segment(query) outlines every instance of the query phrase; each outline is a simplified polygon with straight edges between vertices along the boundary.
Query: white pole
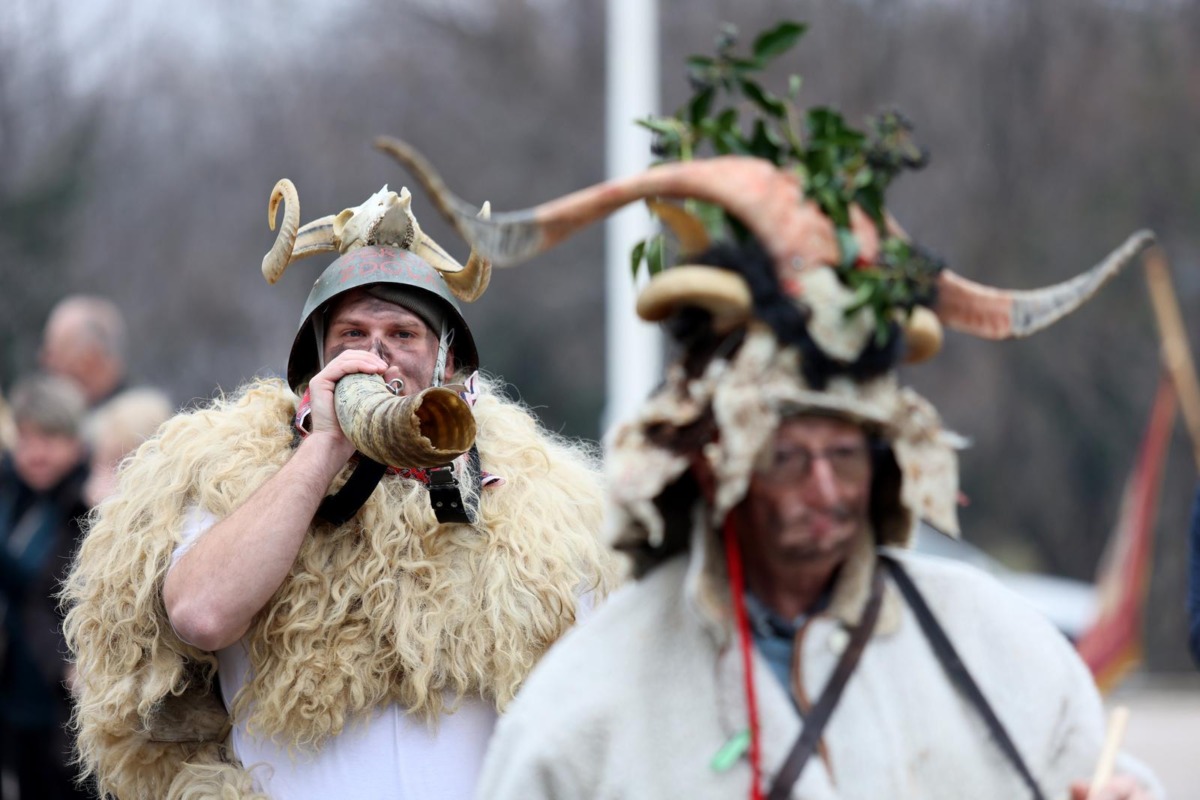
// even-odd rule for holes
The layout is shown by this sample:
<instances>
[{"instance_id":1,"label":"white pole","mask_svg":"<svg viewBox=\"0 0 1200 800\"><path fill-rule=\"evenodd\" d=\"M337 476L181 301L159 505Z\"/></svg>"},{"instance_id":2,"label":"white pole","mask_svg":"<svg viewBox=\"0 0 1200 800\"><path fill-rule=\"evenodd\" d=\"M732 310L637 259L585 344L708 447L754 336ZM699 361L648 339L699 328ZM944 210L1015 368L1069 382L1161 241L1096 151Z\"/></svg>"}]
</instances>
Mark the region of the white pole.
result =
<instances>
[{"instance_id":1,"label":"white pole","mask_svg":"<svg viewBox=\"0 0 1200 800\"><path fill-rule=\"evenodd\" d=\"M659 33L657 0L608 0L606 40L606 172L609 177L628 176L644 169L650 164L650 132L634 124L634 120L659 112ZM657 230L642 203L622 209L608 220L606 231L606 374L607 397L602 425L605 435L616 424L630 417L660 380L662 368L662 341L657 327L640 321L635 314L636 289L631 276L629 257L632 246Z\"/></svg>"}]
</instances>

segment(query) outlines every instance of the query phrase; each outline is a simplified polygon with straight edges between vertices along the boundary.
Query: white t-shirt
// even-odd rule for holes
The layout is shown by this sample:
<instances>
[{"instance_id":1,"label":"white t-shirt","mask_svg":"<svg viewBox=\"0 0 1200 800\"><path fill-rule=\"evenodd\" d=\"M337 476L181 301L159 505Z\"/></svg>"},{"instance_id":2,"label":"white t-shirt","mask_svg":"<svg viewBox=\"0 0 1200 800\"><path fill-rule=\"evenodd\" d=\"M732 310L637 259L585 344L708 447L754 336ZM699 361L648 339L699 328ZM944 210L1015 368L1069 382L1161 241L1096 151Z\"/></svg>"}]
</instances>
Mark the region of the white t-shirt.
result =
<instances>
[{"instance_id":1,"label":"white t-shirt","mask_svg":"<svg viewBox=\"0 0 1200 800\"><path fill-rule=\"evenodd\" d=\"M410 715L393 703L379 708L367 716L348 723L342 734L326 742L318 753L288 752L288 744L250 735L243 720L236 720L232 732L232 749L265 794L277 800L327 800L332 797L351 797L360 800L471 799L497 718L496 710L481 698L463 698L456 713L441 716L434 732L421 717ZM251 667L244 639L217 652L220 688L227 711L249 675ZM200 509L193 509L188 516L181 544L172 555L174 565L199 537L216 523L216 517Z\"/></svg>"}]
</instances>

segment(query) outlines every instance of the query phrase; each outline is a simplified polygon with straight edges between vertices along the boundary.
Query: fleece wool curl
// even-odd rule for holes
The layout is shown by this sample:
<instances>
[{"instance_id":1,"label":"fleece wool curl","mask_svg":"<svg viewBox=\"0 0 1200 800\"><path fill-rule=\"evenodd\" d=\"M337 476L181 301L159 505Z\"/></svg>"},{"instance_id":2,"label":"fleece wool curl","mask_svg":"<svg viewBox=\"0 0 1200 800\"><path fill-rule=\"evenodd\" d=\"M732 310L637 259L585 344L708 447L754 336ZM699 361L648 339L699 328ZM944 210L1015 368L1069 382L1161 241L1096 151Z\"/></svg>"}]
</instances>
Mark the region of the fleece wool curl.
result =
<instances>
[{"instance_id":1,"label":"fleece wool curl","mask_svg":"<svg viewBox=\"0 0 1200 800\"><path fill-rule=\"evenodd\" d=\"M581 596L604 597L616 580L617 566L601 539L602 486L592 449L548 434L524 408L502 398L487 384L475 408L482 468L505 479L505 484L483 490L478 525L437 525L422 484L388 475L355 517L343 525L314 524L285 582L255 619L246 637L253 674L234 701L233 713L255 732L304 751L316 750L363 712L392 701L432 724L465 696L482 696L503 710L543 652L572 625ZM190 508L199 507L222 519L279 470L294 452L292 422L297 398L281 381L263 380L204 408L174 417L121 468L119 492L96 511L62 594L68 610L64 629L80 675L75 720L79 761L101 790L122 798L257 797L226 742L184 744L151 741L144 722L168 697L215 682L216 657L180 641L169 625L161 597L163 581Z\"/></svg>"}]
</instances>

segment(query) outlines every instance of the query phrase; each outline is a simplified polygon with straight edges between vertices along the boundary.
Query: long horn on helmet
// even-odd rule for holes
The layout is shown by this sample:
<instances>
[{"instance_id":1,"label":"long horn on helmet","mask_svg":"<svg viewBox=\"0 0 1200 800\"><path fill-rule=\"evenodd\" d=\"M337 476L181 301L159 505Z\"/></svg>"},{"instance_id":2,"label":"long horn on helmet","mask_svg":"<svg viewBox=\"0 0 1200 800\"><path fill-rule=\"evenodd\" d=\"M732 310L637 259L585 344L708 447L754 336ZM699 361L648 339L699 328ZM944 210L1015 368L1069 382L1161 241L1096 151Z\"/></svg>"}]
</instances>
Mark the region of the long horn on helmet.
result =
<instances>
[{"instance_id":1,"label":"long horn on helmet","mask_svg":"<svg viewBox=\"0 0 1200 800\"><path fill-rule=\"evenodd\" d=\"M985 339L1004 339L1025 337L1044 329L1084 305L1107 282L1154 242L1154 234L1143 229L1135 233L1097 265L1067 281L1039 289L1022 291L997 289L970 281L948 270L944 270L939 277L937 301L933 309L947 327Z\"/></svg>"},{"instance_id":2,"label":"long horn on helmet","mask_svg":"<svg viewBox=\"0 0 1200 800\"><path fill-rule=\"evenodd\" d=\"M477 214L468 205L449 191L440 176L425 157L401 140L389 137L379 137L374 141L377 148L390 155L417 178L442 216L450 222L464 239L473 245L466 266L461 265L428 236L420 235L411 250L423 257L440 272L454 295L463 302L473 302L481 296L489 284L492 261L487 255L477 251L471 238L459 223L458 214L463 213L469 218L486 221L491 217L490 204L485 202Z\"/></svg>"},{"instance_id":3,"label":"long horn on helmet","mask_svg":"<svg viewBox=\"0 0 1200 800\"><path fill-rule=\"evenodd\" d=\"M317 253L336 251L337 245L332 223L335 217L324 217L299 228L300 211L297 190L289 179L284 178L279 180L273 188L269 201L268 212L268 223L271 230L275 230L280 201L284 202L284 218L272 248L263 258L261 267L263 275L269 284L277 282L291 263Z\"/></svg>"},{"instance_id":4,"label":"long horn on helmet","mask_svg":"<svg viewBox=\"0 0 1200 800\"><path fill-rule=\"evenodd\" d=\"M340 424L359 452L382 464L425 468L446 465L471 448L476 436L476 424L469 405L450 387L432 387L408 397L395 396L386 386L380 376L357 373L340 378L335 389L335 409Z\"/></svg>"}]
</instances>

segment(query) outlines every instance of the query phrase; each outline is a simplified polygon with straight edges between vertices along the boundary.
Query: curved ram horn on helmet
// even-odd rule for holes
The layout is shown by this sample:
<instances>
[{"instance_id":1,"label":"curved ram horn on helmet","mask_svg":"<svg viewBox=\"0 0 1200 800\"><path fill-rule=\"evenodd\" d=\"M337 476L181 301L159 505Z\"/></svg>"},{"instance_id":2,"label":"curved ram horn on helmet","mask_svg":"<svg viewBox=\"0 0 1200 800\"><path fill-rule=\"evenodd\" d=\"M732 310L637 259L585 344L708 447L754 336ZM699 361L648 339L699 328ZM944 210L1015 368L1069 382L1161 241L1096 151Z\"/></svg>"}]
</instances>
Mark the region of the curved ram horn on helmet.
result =
<instances>
[{"instance_id":1,"label":"curved ram horn on helmet","mask_svg":"<svg viewBox=\"0 0 1200 800\"><path fill-rule=\"evenodd\" d=\"M269 284L273 284L279 279L290 262L297 234L300 216L298 193L294 185L289 179L283 178L276 183L270 195L268 210L268 222L270 230L275 231L279 202L284 201L284 219L272 248L262 259L262 273Z\"/></svg>"},{"instance_id":2,"label":"curved ram horn on helmet","mask_svg":"<svg viewBox=\"0 0 1200 800\"><path fill-rule=\"evenodd\" d=\"M938 287L938 296L934 309L946 326L985 339L1004 339L1028 336L1047 327L1082 306L1106 283L1154 241L1154 234L1144 230L1135 233L1096 266L1062 283L1034 290L1001 290L972 282L947 270L942 273Z\"/></svg>"},{"instance_id":3,"label":"curved ram horn on helmet","mask_svg":"<svg viewBox=\"0 0 1200 800\"><path fill-rule=\"evenodd\" d=\"M752 310L751 290L743 277L731 271L703 265L681 265L659 273L651 279L640 293L637 300L637 314L646 321L657 322L669 318L685 306L695 306L710 312L713 317L713 327L716 332L723 333L733 330L750 318Z\"/></svg>"},{"instance_id":4,"label":"curved ram horn on helmet","mask_svg":"<svg viewBox=\"0 0 1200 800\"><path fill-rule=\"evenodd\" d=\"M355 372L340 379L335 387L335 409L340 424L359 452L382 464L399 464L425 468L446 465L471 448L476 436L476 424L469 404L452 389L445 387L431 387L411 396L396 396L389 390L380 376Z\"/></svg>"},{"instance_id":5,"label":"curved ram horn on helmet","mask_svg":"<svg viewBox=\"0 0 1200 800\"><path fill-rule=\"evenodd\" d=\"M476 250L470 237L459 224L459 213L470 219L486 221L491 217L490 203L485 202L476 214L470 206L449 192L440 176L423 156L401 140L388 137L379 137L374 141L377 148L390 155L416 177L428 194L439 212L472 247L467 263L463 267L431 238L424 234L418 236L411 249L440 271L454 295L464 302L473 302L481 296L489 284L492 261L488 256Z\"/></svg>"},{"instance_id":6,"label":"curved ram horn on helmet","mask_svg":"<svg viewBox=\"0 0 1200 800\"><path fill-rule=\"evenodd\" d=\"M270 229L274 231L280 200L284 202L284 219L271 250L263 257L261 268L264 277L270 285L276 283L291 263L317 253L336 251L337 246L332 227L333 217L325 217L299 227L300 212L297 189L289 179L283 178L278 181L271 192L268 209L268 221Z\"/></svg>"}]
</instances>

